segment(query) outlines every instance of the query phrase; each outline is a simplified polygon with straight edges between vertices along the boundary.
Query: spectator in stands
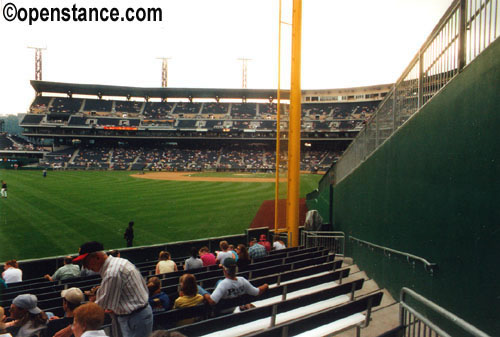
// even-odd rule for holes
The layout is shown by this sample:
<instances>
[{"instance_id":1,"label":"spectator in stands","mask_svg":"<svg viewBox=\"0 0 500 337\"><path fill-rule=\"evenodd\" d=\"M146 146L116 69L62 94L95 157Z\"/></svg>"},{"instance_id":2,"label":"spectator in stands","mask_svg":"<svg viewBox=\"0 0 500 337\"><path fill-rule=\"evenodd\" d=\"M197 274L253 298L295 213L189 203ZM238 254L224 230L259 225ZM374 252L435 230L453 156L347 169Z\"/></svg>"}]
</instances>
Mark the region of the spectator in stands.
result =
<instances>
[{"instance_id":1,"label":"spectator in stands","mask_svg":"<svg viewBox=\"0 0 500 337\"><path fill-rule=\"evenodd\" d=\"M199 258L198 257L198 251L195 247L191 247L191 257L185 260L184 270L188 270L192 269L201 268L203 267L203 261Z\"/></svg>"},{"instance_id":2,"label":"spectator in stands","mask_svg":"<svg viewBox=\"0 0 500 337\"><path fill-rule=\"evenodd\" d=\"M280 238L278 235L275 235L273 241L274 241L273 245L273 249L275 250L279 250L286 249L286 245L285 244Z\"/></svg>"},{"instance_id":3,"label":"spectator in stands","mask_svg":"<svg viewBox=\"0 0 500 337\"><path fill-rule=\"evenodd\" d=\"M37 305L37 296L30 294L23 294L17 296L12 302L10 309L10 317L14 320L13 329L18 328L17 331L14 335L16 337L29 337L38 336L39 332L47 327L48 320L47 316Z\"/></svg>"},{"instance_id":4,"label":"spectator in stands","mask_svg":"<svg viewBox=\"0 0 500 337\"><path fill-rule=\"evenodd\" d=\"M149 292L149 304L151 305L153 312L162 312L170 309L170 299L165 293L161 291L161 280L157 277L151 277L148 281L147 285Z\"/></svg>"},{"instance_id":5,"label":"spectator in stands","mask_svg":"<svg viewBox=\"0 0 500 337\"><path fill-rule=\"evenodd\" d=\"M159 261L156 266L155 273L156 275L161 274L168 273L176 271L178 271L178 268L175 262L171 260L171 256L169 252L165 251L161 251L159 255Z\"/></svg>"},{"instance_id":6,"label":"spectator in stands","mask_svg":"<svg viewBox=\"0 0 500 337\"><path fill-rule=\"evenodd\" d=\"M4 309L1 305L0 307L0 334L5 334L6 332L6 324L4 323L6 319L6 317Z\"/></svg>"},{"instance_id":7,"label":"spectator in stands","mask_svg":"<svg viewBox=\"0 0 500 337\"><path fill-rule=\"evenodd\" d=\"M93 271L88 269L83 266L82 266L80 274L81 277L85 277L89 276L98 275L99 273Z\"/></svg>"},{"instance_id":8,"label":"spectator in stands","mask_svg":"<svg viewBox=\"0 0 500 337\"><path fill-rule=\"evenodd\" d=\"M71 325L73 322L74 310L81 305L84 301L84 293L78 288L74 287L62 291L61 294L63 301L64 318L62 318L59 327L66 325L66 326L55 333L53 337L70 337L72 334ZM60 318L55 316L49 319L51 320Z\"/></svg>"},{"instance_id":9,"label":"spectator in stands","mask_svg":"<svg viewBox=\"0 0 500 337\"><path fill-rule=\"evenodd\" d=\"M126 239L127 243L127 247L132 247L133 245L134 233L133 229L134 221L130 221L126 230L124 234L124 238Z\"/></svg>"},{"instance_id":10,"label":"spectator in stands","mask_svg":"<svg viewBox=\"0 0 500 337\"><path fill-rule=\"evenodd\" d=\"M219 283L211 295L206 294L204 297L210 305L215 305L222 299L230 299L239 297L246 294L257 296L265 292L268 288L268 284L264 284L256 288L247 280L245 278L236 276L237 270L236 261L232 258L226 258L223 263L223 267L225 279Z\"/></svg>"},{"instance_id":11,"label":"spectator in stands","mask_svg":"<svg viewBox=\"0 0 500 337\"><path fill-rule=\"evenodd\" d=\"M214 265L216 264L216 260L215 256L211 253L209 251L208 247L204 246L199 251L200 258L203 262L203 266L207 266Z\"/></svg>"},{"instance_id":12,"label":"spectator in stands","mask_svg":"<svg viewBox=\"0 0 500 337\"><path fill-rule=\"evenodd\" d=\"M3 279L4 278L0 278L0 294L4 292L2 291L7 288L7 285Z\"/></svg>"},{"instance_id":13,"label":"spectator in stands","mask_svg":"<svg viewBox=\"0 0 500 337\"><path fill-rule=\"evenodd\" d=\"M84 294L79 288L73 287L68 289L61 291L61 295L63 304L63 308L65 313L64 317L73 317L73 311L80 305L84 302Z\"/></svg>"},{"instance_id":14,"label":"spectator in stands","mask_svg":"<svg viewBox=\"0 0 500 337\"><path fill-rule=\"evenodd\" d=\"M123 337L141 337L148 336L152 331L153 319L152 310L148 302L148 288L138 269L128 260L107 255L103 250L103 244L94 241L85 243L80 248L79 256L73 262L81 261L85 267L99 273L102 279L101 285L97 293L96 303L103 308L115 316L120 328ZM75 311L75 321L78 319Z\"/></svg>"},{"instance_id":15,"label":"spectator in stands","mask_svg":"<svg viewBox=\"0 0 500 337\"><path fill-rule=\"evenodd\" d=\"M175 300L173 308L174 309L196 306L197 305L203 303L204 299L203 294L209 294L205 290L198 286L194 275L188 273L183 275L179 279L180 290L179 291L179 297ZM196 321L196 319L192 318L190 319L186 319L178 322L178 326L192 323ZM200 288L203 291L199 291Z\"/></svg>"},{"instance_id":16,"label":"spectator in stands","mask_svg":"<svg viewBox=\"0 0 500 337\"><path fill-rule=\"evenodd\" d=\"M233 253L233 255L236 261L238 261L238 257L239 258L234 245L230 244L229 246L228 244L228 251L232 253Z\"/></svg>"},{"instance_id":17,"label":"spectator in stands","mask_svg":"<svg viewBox=\"0 0 500 337\"><path fill-rule=\"evenodd\" d=\"M260 237L259 244L263 245L265 248L267 253L269 253L271 250L271 243L267 240L267 236L265 234L261 234Z\"/></svg>"},{"instance_id":18,"label":"spectator in stands","mask_svg":"<svg viewBox=\"0 0 500 337\"><path fill-rule=\"evenodd\" d=\"M115 249L116 250L112 250L108 252L108 255L115 257L121 257L120 254L120 252L119 251Z\"/></svg>"},{"instance_id":19,"label":"spectator in stands","mask_svg":"<svg viewBox=\"0 0 500 337\"><path fill-rule=\"evenodd\" d=\"M7 186L6 182L2 180L1 183L1 197L3 198L7 198Z\"/></svg>"},{"instance_id":20,"label":"spectator in stands","mask_svg":"<svg viewBox=\"0 0 500 337\"><path fill-rule=\"evenodd\" d=\"M236 252L238 256L237 265L239 270L242 271L246 270L251 261L251 260L245 245L243 244L239 244L236 249Z\"/></svg>"},{"instance_id":21,"label":"spectator in stands","mask_svg":"<svg viewBox=\"0 0 500 337\"><path fill-rule=\"evenodd\" d=\"M267 254L265 247L257 242L256 238L252 238L249 244L249 247L248 252L251 259L262 258L260 257L265 257Z\"/></svg>"},{"instance_id":22,"label":"spectator in stands","mask_svg":"<svg viewBox=\"0 0 500 337\"><path fill-rule=\"evenodd\" d=\"M6 262L4 266L4 272L2 273L2 277L7 285L10 283L22 282L22 271L19 267L17 261L14 259Z\"/></svg>"},{"instance_id":23,"label":"spectator in stands","mask_svg":"<svg viewBox=\"0 0 500 337\"><path fill-rule=\"evenodd\" d=\"M235 253L228 250L229 246L227 241L224 240L220 242L219 246L221 250L222 251L217 252L217 256L216 261L222 268L224 260L227 258L231 258L235 259Z\"/></svg>"},{"instance_id":24,"label":"spectator in stands","mask_svg":"<svg viewBox=\"0 0 500 337\"><path fill-rule=\"evenodd\" d=\"M77 308L74 313L74 322L72 326L72 329L75 337L96 337L107 336L103 330L99 330L102 326L104 322L105 314L104 310L98 305L94 303L87 303Z\"/></svg>"},{"instance_id":25,"label":"spectator in stands","mask_svg":"<svg viewBox=\"0 0 500 337\"><path fill-rule=\"evenodd\" d=\"M64 258L64 265L58 269L57 269L55 273L51 276L47 274L43 277L46 279L50 281L64 280L67 279L78 277L80 276L80 268L79 266L72 263L74 259L70 256L68 256Z\"/></svg>"}]
</instances>

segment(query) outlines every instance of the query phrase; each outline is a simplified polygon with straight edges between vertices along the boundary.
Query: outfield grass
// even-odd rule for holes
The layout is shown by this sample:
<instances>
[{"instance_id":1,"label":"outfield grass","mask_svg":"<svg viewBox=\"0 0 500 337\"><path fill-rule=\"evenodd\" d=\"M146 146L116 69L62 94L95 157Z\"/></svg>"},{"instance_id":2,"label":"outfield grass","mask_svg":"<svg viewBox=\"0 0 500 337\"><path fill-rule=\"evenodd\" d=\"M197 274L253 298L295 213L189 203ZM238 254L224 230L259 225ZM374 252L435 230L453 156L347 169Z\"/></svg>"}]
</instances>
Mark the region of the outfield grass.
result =
<instances>
[{"instance_id":1,"label":"outfield grass","mask_svg":"<svg viewBox=\"0 0 500 337\"><path fill-rule=\"evenodd\" d=\"M242 233L249 225L263 200L274 199L274 183L164 181L132 178L129 172L68 171L48 172L48 177L44 179L40 171L22 171L0 170L0 178L8 183L8 199L0 199L0 262L13 258L23 259L76 253L79 246L85 241L96 240L103 242L106 249L125 247L123 233L130 219L135 221L135 245L144 245ZM302 175L301 180L301 197L316 188L321 175Z\"/></svg>"}]
</instances>

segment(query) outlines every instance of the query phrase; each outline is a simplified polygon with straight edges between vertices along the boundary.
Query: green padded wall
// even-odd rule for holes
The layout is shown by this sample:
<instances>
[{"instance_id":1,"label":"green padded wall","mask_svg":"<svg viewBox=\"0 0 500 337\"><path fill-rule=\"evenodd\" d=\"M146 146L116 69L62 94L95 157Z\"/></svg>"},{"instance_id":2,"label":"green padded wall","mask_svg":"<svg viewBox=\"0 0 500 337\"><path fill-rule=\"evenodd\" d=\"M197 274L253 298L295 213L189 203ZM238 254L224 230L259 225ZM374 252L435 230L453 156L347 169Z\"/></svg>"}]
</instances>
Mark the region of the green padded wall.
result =
<instances>
[{"instance_id":1,"label":"green padded wall","mask_svg":"<svg viewBox=\"0 0 500 337\"><path fill-rule=\"evenodd\" d=\"M348 245L348 252L362 268L382 286L388 288L398 300L400 287L410 287L493 336L500 334L500 154L500 43L498 39L430 101L390 139L348 177L335 186L333 207L335 228L364 240L420 256L438 264L439 270L433 275L425 271L421 263L413 266L402 259L385 256L381 253L353 243ZM328 191L318 191L323 198Z\"/></svg>"}]
</instances>

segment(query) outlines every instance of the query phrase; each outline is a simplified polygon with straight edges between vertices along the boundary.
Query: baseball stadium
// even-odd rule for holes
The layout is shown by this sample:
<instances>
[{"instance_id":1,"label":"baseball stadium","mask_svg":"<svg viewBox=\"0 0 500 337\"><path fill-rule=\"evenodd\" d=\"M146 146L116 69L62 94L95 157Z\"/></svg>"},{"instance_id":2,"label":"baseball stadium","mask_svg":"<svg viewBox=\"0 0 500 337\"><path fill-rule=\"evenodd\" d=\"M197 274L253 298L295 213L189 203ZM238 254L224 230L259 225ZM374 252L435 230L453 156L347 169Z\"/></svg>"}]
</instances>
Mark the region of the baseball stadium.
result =
<instances>
[{"instance_id":1,"label":"baseball stadium","mask_svg":"<svg viewBox=\"0 0 500 337\"><path fill-rule=\"evenodd\" d=\"M242 58L242 88L174 87L167 85L168 58L161 58L162 86L153 87L42 80L42 48L35 48L35 79L29 81L31 96L26 113L0 120L0 178L3 184L0 205L0 260L5 269L0 286L0 300L7 316L0 323L0 336L17 336L19 327L12 309L24 294L36 295L35 307L60 318L66 316L61 291L76 287L87 295L105 282L103 274L84 275L82 262L82 275L57 280L55 271L67 265L66 257L82 256L85 242L98 241L107 252L118 249L120 258L130 261L149 287L151 278L159 278L159 290L170 298L170 307L153 311L152 336L492 336L499 335L500 295L498 261L500 173L500 140L498 136L500 96L500 12L498 0L451 0L445 12L394 82L336 88L309 89L301 87L301 0L293 0L293 18L289 24L291 32L290 88L254 89L247 87L248 59ZM268 250L262 257L250 254L248 265L238 265L237 275L261 290L256 298L248 294L181 308L171 305L183 296L179 278L191 273L199 286L213 295L229 269L223 262L188 270L187 259L206 248L217 257L232 245L235 259L242 259L241 250L261 246ZM107 336L127 336L114 314L107 314L101 327ZM54 336L63 327L61 319L52 319L32 337ZM168 252L176 271L158 273L159 254ZM8 282L5 272L22 269L22 280ZM124 231L133 226L132 238Z\"/></svg>"}]
</instances>

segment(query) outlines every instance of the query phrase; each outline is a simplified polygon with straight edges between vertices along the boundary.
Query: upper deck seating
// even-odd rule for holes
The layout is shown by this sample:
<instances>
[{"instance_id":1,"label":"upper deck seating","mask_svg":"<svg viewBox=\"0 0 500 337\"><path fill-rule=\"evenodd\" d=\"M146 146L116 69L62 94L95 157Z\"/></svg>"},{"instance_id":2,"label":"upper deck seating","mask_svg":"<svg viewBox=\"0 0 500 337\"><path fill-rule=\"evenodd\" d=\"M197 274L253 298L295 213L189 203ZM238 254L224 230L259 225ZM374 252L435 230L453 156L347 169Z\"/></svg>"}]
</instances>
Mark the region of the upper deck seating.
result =
<instances>
[{"instance_id":1,"label":"upper deck seating","mask_svg":"<svg viewBox=\"0 0 500 337\"><path fill-rule=\"evenodd\" d=\"M233 119L253 119L256 115L257 111L257 104L255 103L232 103L231 108L231 115Z\"/></svg>"},{"instance_id":2,"label":"upper deck seating","mask_svg":"<svg viewBox=\"0 0 500 337\"><path fill-rule=\"evenodd\" d=\"M69 113L69 114L78 112L79 111L83 101L82 99L74 98L66 98L56 97L53 101L51 106L48 110L52 113Z\"/></svg>"},{"instance_id":3,"label":"upper deck seating","mask_svg":"<svg viewBox=\"0 0 500 337\"><path fill-rule=\"evenodd\" d=\"M44 113L48 112L48 107L52 97L42 96L36 96L30 107L30 112L33 113Z\"/></svg>"},{"instance_id":4,"label":"upper deck seating","mask_svg":"<svg viewBox=\"0 0 500 337\"><path fill-rule=\"evenodd\" d=\"M210 115L223 115L228 113L229 108L229 104L227 103L203 103L203 107L201 113L206 117L210 118Z\"/></svg>"},{"instance_id":5,"label":"upper deck seating","mask_svg":"<svg viewBox=\"0 0 500 337\"><path fill-rule=\"evenodd\" d=\"M144 119L151 120L162 120L172 118L172 111L176 103L164 102L147 102L143 113Z\"/></svg>"},{"instance_id":6,"label":"upper deck seating","mask_svg":"<svg viewBox=\"0 0 500 337\"><path fill-rule=\"evenodd\" d=\"M186 114L195 115L193 114L198 114L200 110L202 105L201 103L200 103L181 102L177 103L173 112L173 113L177 115Z\"/></svg>"},{"instance_id":7,"label":"upper deck seating","mask_svg":"<svg viewBox=\"0 0 500 337\"><path fill-rule=\"evenodd\" d=\"M115 105L114 109L116 113L132 113L139 114L141 111L144 104L144 102L128 101L115 101Z\"/></svg>"},{"instance_id":8,"label":"upper deck seating","mask_svg":"<svg viewBox=\"0 0 500 337\"><path fill-rule=\"evenodd\" d=\"M85 101L84 110L89 112L93 111L98 112L104 112L111 113L112 108L113 104L113 101L107 100L90 99L86 99Z\"/></svg>"}]
</instances>

